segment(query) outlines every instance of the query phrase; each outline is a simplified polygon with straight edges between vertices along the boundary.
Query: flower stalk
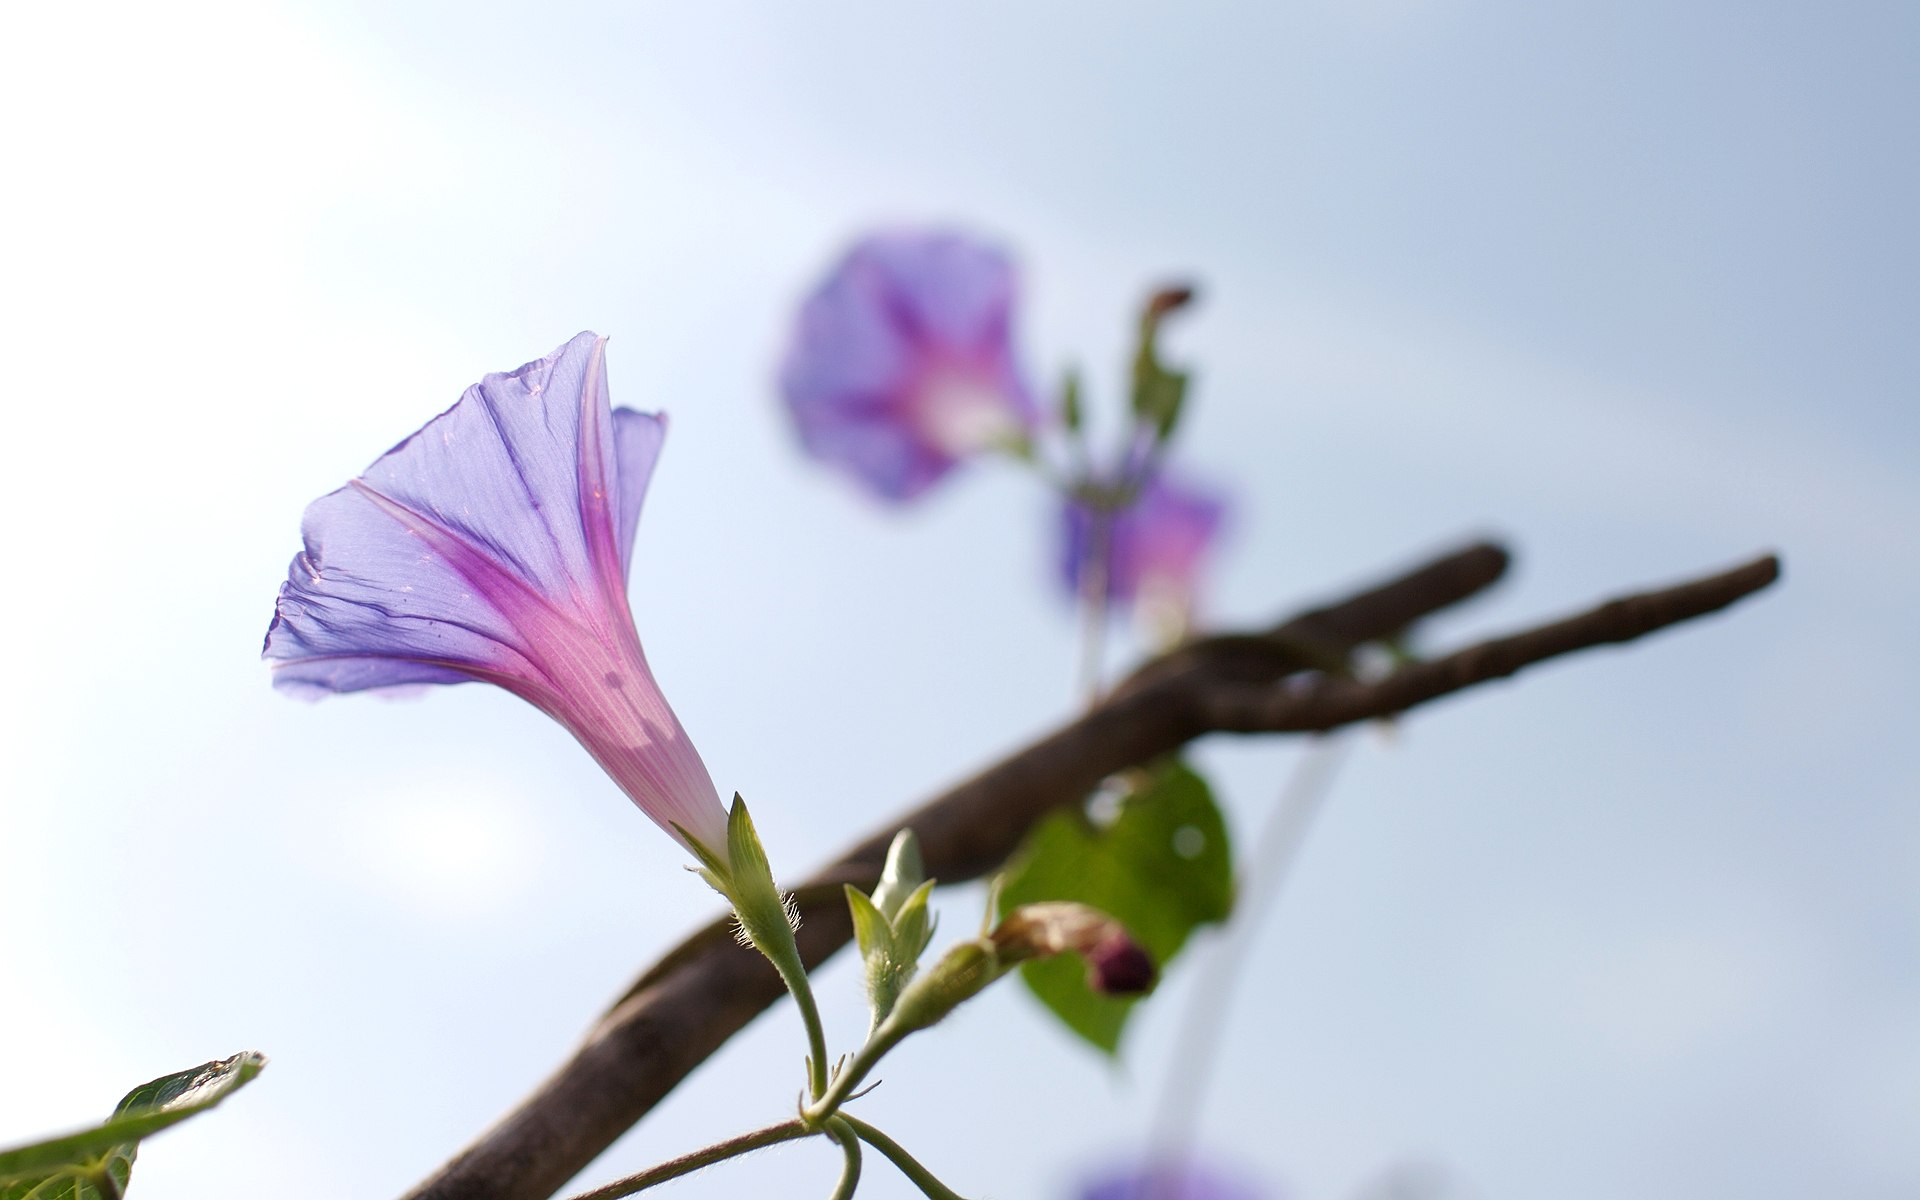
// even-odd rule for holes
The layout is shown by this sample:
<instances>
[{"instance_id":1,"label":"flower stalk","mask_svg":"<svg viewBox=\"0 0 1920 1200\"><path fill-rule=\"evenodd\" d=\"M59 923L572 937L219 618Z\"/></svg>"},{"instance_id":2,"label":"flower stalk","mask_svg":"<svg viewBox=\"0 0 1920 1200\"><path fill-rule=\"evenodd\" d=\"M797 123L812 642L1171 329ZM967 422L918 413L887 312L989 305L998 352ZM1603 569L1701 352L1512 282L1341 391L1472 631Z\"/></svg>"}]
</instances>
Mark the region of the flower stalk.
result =
<instances>
[{"instance_id":1,"label":"flower stalk","mask_svg":"<svg viewBox=\"0 0 1920 1200\"><path fill-rule=\"evenodd\" d=\"M816 1101L826 1092L828 1061L824 1028L795 935L795 915L776 886L769 861L743 799L736 793L727 820L727 856L724 860L697 842L692 847L703 862L698 874L732 904L742 937L772 963L800 1011L809 1044L808 1067L809 1095Z\"/></svg>"}]
</instances>

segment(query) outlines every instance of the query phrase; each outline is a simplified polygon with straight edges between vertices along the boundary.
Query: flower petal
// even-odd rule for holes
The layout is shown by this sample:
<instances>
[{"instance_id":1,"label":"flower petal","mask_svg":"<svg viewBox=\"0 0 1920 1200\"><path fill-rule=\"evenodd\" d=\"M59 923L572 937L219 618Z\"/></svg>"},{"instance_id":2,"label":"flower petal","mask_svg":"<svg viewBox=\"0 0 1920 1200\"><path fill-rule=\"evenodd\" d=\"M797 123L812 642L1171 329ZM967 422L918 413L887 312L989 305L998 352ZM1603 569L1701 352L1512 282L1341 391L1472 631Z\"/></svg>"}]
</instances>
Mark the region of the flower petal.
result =
<instances>
[{"instance_id":1,"label":"flower petal","mask_svg":"<svg viewBox=\"0 0 1920 1200\"><path fill-rule=\"evenodd\" d=\"M351 484L313 502L303 520L304 551L295 558L281 591L262 653L275 662L274 683L283 689L309 694L535 673L521 638L506 614L442 556L427 548L415 532L378 507L366 491Z\"/></svg>"},{"instance_id":2,"label":"flower petal","mask_svg":"<svg viewBox=\"0 0 1920 1200\"><path fill-rule=\"evenodd\" d=\"M552 355L506 373L490 374L465 392L460 401L369 467L362 478L372 489L441 526L550 598L562 602L596 591L586 518L582 511L582 462L594 451L602 462L612 456L606 433L582 426L582 408L607 404L601 366L603 339L582 332ZM582 434L602 433L584 451ZM548 391L568 401L547 404Z\"/></svg>"},{"instance_id":3,"label":"flower petal","mask_svg":"<svg viewBox=\"0 0 1920 1200\"><path fill-rule=\"evenodd\" d=\"M644 494L664 439L665 419L608 407L603 339L582 333L550 356L468 388L459 402L373 464L363 476L309 506L303 522L304 547L282 588L263 654L275 662L276 685L309 694L401 685L481 680L496 683L542 709L569 730L645 813L691 849L725 847L726 814L705 767L653 677L629 613L625 577Z\"/></svg>"},{"instance_id":4,"label":"flower petal","mask_svg":"<svg viewBox=\"0 0 1920 1200\"><path fill-rule=\"evenodd\" d=\"M1016 278L1008 258L994 247L955 233L913 231L878 234L856 243L802 305L780 376L780 389L806 451L851 475L883 499L902 502L922 493L963 459L1036 425L1038 413L1016 363L1011 337Z\"/></svg>"},{"instance_id":5,"label":"flower petal","mask_svg":"<svg viewBox=\"0 0 1920 1200\"><path fill-rule=\"evenodd\" d=\"M898 233L876 236L855 249L852 270L865 286L873 290L902 335L918 345L938 345L956 354L995 354L1009 340L1015 276L1009 258L995 247L950 232L927 235Z\"/></svg>"},{"instance_id":6,"label":"flower petal","mask_svg":"<svg viewBox=\"0 0 1920 1200\"><path fill-rule=\"evenodd\" d=\"M644 498L667 431L666 414L645 414L622 408L613 411L613 451L616 465L615 542L620 564L620 577L625 580L630 574L633 545Z\"/></svg>"},{"instance_id":7,"label":"flower petal","mask_svg":"<svg viewBox=\"0 0 1920 1200\"><path fill-rule=\"evenodd\" d=\"M529 644L529 633L575 618L608 625L611 638L628 631L624 579L642 498L664 434L664 419L621 410L608 420L602 338L583 332L549 356L509 372L488 375L449 409L373 463L360 479L310 505L302 524L306 550L295 559L268 634L264 655L276 661L275 683L292 691L323 692L478 678L534 686L541 678L539 649Z\"/></svg>"},{"instance_id":8,"label":"flower petal","mask_svg":"<svg viewBox=\"0 0 1920 1200\"><path fill-rule=\"evenodd\" d=\"M1162 472L1144 486L1132 506L1109 517L1106 572L1109 603L1131 605L1149 586L1172 591L1182 603L1190 603L1200 584L1200 575L1206 558L1226 519L1227 501L1219 494ZM1084 503L1069 502L1064 510L1060 579L1069 597L1081 596L1081 577L1093 548L1094 515Z\"/></svg>"}]
</instances>

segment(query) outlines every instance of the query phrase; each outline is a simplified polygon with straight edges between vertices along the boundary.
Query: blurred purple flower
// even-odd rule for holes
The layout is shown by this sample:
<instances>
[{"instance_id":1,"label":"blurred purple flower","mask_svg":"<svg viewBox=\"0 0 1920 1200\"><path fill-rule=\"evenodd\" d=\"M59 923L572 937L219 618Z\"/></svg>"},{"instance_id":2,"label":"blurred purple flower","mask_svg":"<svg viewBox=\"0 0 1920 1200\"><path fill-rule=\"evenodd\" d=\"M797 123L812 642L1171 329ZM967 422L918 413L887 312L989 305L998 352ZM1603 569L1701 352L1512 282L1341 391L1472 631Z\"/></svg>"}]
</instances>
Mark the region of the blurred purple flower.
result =
<instances>
[{"instance_id":1,"label":"blurred purple flower","mask_svg":"<svg viewBox=\"0 0 1920 1200\"><path fill-rule=\"evenodd\" d=\"M900 231L872 235L856 243L803 303L780 374L780 388L806 451L851 475L883 500L902 503L918 496L964 459L997 446L1022 444L1038 421L1035 404L1017 368L1011 325L1015 294L1015 274L1007 256L988 244L951 232Z\"/></svg>"},{"instance_id":2,"label":"blurred purple flower","mask_svg":"<svg viewBox=\"0 0 1920 1200\"><path fill-rule=\"evenodd\" d=\"M667 428L664 416L608 409L603 339L584 332L547 357L506 374L488 374L453 406L373 463L362 476L308 506L301 525L305 549L293 561L263 647L278 687L309 696L387 687L477 680L497 684L546 712L573 734L649 818L725 856L726 815L707 770L652 676L630 614L625 580L642 500Z\"/></svg>"},{"instance_id":3,"label":"blurred purple flower","mask_svg":"<svg viewBox=\"0 0 1920 1200\"><path fill-rule=\"evenodd\" d=\"M1163 1162L1131 1167L1097 1176L1080 1194L1080 1200L1263 1200L1264 1193L1242 1178L1228 1176L1190 1160L1182 1162Z\"/></svg>"},{"instance_id":4,"label":"blurred purple flower","mask_svg":"<svg viewBox=\"0 0 1920 1200\"><path fill-rule=\"evenodd\" d=\"M1106 603L1117 608L1129 606L1183 628L1191 619L1205 562L1227 515L1227 502L1220 494L1169 476L1163 469L1144 485L1132 505L1106 516ZM1071 500L1064 507L1061 579L1069 594L1079 599L1088 585L1084 577L1095 549L1098 515L1083 501Z\"/></svg>"}]
</instances>

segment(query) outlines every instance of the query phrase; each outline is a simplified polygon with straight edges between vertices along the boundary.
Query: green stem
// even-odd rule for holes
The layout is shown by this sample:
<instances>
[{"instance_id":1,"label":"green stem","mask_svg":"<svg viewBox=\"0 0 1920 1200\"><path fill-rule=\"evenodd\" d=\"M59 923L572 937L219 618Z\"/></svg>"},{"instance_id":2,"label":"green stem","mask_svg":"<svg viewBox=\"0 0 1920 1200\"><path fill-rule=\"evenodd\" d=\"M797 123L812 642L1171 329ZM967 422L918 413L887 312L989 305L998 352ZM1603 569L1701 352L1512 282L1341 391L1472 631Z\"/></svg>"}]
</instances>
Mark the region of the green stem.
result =
<instances>
[{"instance_id":1,"label":"green stem","mask_svg":"<svg viewBox=\"0 0 1920 1200\"><path fill-rule=\"evenodd\" d=\"M724 854L699 842L673 826L703 863L702 877L731 903L739 926L752 945L772 963L800 1010L809 1040L809 1092L817 1100L827 1084L827 1055L824 1031L795 935L794 912L780 892L744 800L736 793L728 818L727 842Z\"/></svg>"},{"instance_id":2,"label":"green stem","mask_svg":"<svg viewBox=\"0 0 1920 1200\"><path fill-rule=\"evenodd\" d=\"M738 1136L658 1165L591 1191L574 1196L570 1200L615 1200L740 1155L783 1142L810 1136L817 1131L795 1119Z\"/></svg>"},{"instance_id":3,"label":"green stem","mask_svg":"<svg viewBox=\"0 0 1920 1200\"><path fill-rule=\"evenodd\" d=\"M901 1027L891 1017L872 1032L866 1043L835 1075L830 1085L802 1114L802 1119L817 1128L834 1118L839 1108L885 1055L912 1031Z\"/></svg>"},{"instance_id":4,"label":"green stem","mask_svg":"<svg viewBox=\"0 0 1920 1200\"><path fill-rule=\"evenodd\" d=\"M1097 705L1104 691L1105 638L1109 619L1110 567L1109 560L1114 512L1102 506L1089 505L1087 554L1078 581L1082 614L1081 667L1081 686L1089 708Z\"/></svg>"},{"instance_id":5,"label":"green stem","mask_svg":"<svg viewBox=\"0 0 1920 1200\"><path fill-rule=\"evenodd\" d=\"M842 1148L845 1160L842 1175L829 1200L852 1200L861 1173L862 1159L858 1138L845 1117L836 1116L827 1121L827 1132Z\"/></svg>"},{"instance_id":6,"label":"green stem","mask_svg":"<svg viewBox=\"0 0 1920 1200\"><path fill-rule=\"evenodd\" d=\"M960 1196L944 1184L896 1142L877 1128L848 1114L841 1114L836 1118L851 1127L856 1134L888 1159L931 1200L963 1200Z\"/></svg>"},{"instance_id":7,"label":"green stem","mask_svg":"<svg viewBox=\"0 0 1920 1200\"><path fill-rule=\"evenodd\" d=\"M809 1043L808 1071L810 1092L815 1101L820 1100L828 1086L826 1041L823 1024L804 964L801 960L796 942L789 935L784 945L771 948L760 944L761 952L772 962L799 1008Z\"/></svg>"},{"instance_id":8,"label":"green stem","mask_svg":"<svg viewBox=\"0 0 1920 1200\"><path fill-rule=\"evenodd\" d=\"M96 1190L100 1193L104 1200L122 1200L124 1194L121 1185L108 1168L103 1166L90 1180Z\"/></svg>"}]
</instances>

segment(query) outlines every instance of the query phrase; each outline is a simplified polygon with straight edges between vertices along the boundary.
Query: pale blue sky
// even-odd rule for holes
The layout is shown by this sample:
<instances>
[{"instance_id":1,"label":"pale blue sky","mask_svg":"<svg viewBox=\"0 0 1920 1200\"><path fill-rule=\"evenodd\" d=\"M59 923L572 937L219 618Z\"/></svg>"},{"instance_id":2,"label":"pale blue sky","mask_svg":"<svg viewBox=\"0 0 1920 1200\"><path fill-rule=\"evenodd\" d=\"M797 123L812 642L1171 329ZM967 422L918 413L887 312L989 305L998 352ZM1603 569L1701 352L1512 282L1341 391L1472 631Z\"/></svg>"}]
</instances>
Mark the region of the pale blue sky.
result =
<instances>
[{"instance_id":1,"label":"pale blue sky","mask_svg":"<svg viewBox=\"0 0 1920 1200\"><path fill-rule=\"evenodd\" d=\"M846 239L874 221L955 220L1008 241L1025 266L1027 357L1047 376L1075 359L1110 389L1128 313L1147 283L1179 272L1206 289L1174 345L1200 368L1183 457L1238 490L1242 507L1211 605L1222 622L1254 622L1467 534L1497 533L1521 555L1513 580L1434 634L1465 638L1778 547L1787 581L1734 616L1449 702L1359 746L1249 972L1208 1111L1208 1143L1301 1200L1346 1200L1397 1162L1441 1163L1469 1197L1910 1198L1920 1186L1920 760L1912 736L1917 552L1915 61L1920 12L1908 4L1555 6L1404 0L1301 4L647 5L204 3L10 11L0 133L11 175L0 324L14 400L1 490L10 684L0 705L0 956L0 1143L96 1118L132 1082L249 1046L274 1057L261 1081L215 1118L150 1144L136 1197L395 1195L536 1081L633 971L713 908L672 847L536 712L483 688L305 706L270 694L255 654L305 506L492 371L541 355L584 327L608 334L615 400L674 418L636 552L635 613L661 680L723 789L743 791L788 873L1071 711L1073 626L1049 589L1046 503L1010 470L972 471L910 514L884 514L796 456L768 387L792 303ZM867 1109L971 1196L1048 1197L1145 1128L1190 974L1176 971L1116 1073L1064 1040L1010 988L902 1053ZM581 1186L785 1113L798 1078L799 1030L784 1014L757 1024L584 1177ZM1294 750L1211 741L1201 749L1242 832L1271 806ZM802 1146L679 1187L681 1196L826 1193L833 1155ZM840 962L821 981L837 1039L859 1032L856 975ZM971 925L976 893L945 896L948 930ZM876 1165L875 1200L908 1192Z\"/></svg>"}]
</instances>

